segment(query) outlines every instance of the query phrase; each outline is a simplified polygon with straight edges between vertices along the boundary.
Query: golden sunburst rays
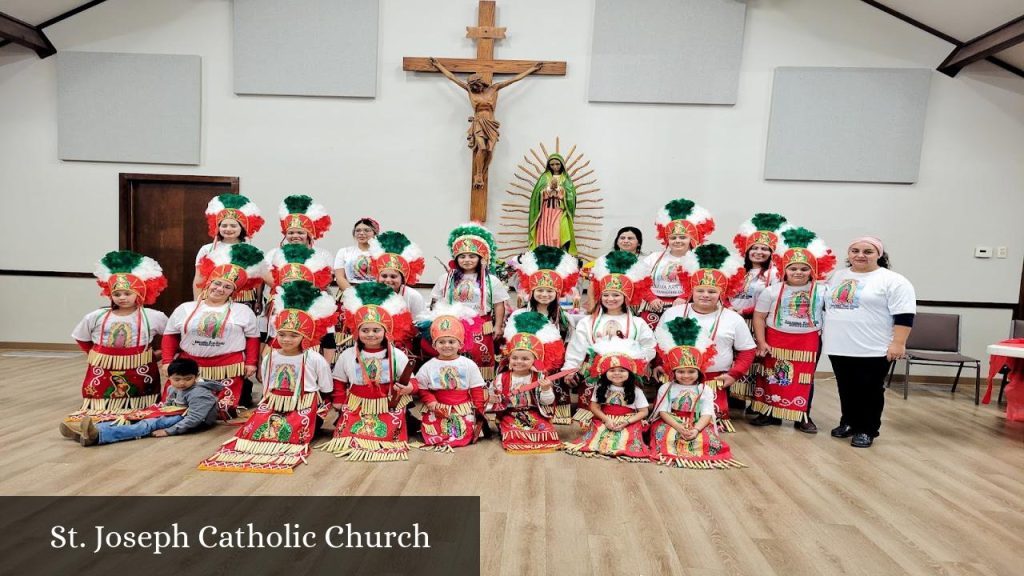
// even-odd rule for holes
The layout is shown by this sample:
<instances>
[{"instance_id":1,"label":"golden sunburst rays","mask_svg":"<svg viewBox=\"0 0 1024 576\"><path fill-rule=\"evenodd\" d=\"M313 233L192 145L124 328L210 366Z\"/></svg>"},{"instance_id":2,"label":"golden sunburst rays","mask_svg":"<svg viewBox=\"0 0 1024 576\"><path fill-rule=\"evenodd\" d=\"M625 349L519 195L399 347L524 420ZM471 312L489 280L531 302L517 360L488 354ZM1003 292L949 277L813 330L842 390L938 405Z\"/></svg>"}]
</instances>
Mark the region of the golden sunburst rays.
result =
<instances>
[{"instance_id":1,"label":"golden sunburst rays","mask_svg":"<svg viewBox=\"0 0 1024 576\"><path fill-rule=\"evenodd\" d=\"M543 173L550 153L545 143L540 142L536 148L531 148L518 164L513 178L506 190L507 196L500 206L499 224L501 228L498 233L499 254L503 257L508 257L525 251L528 247L529 217L529 207L534 185ZM577 154L577 146L573 145L564 156L566 171L575 185L577 198L574 227L578 256L588 261L596 258L600 250L604 204L594 171L582 152ZM561 154L560 137L555 136L554 153Z\"/></svg>"}]
</instances>

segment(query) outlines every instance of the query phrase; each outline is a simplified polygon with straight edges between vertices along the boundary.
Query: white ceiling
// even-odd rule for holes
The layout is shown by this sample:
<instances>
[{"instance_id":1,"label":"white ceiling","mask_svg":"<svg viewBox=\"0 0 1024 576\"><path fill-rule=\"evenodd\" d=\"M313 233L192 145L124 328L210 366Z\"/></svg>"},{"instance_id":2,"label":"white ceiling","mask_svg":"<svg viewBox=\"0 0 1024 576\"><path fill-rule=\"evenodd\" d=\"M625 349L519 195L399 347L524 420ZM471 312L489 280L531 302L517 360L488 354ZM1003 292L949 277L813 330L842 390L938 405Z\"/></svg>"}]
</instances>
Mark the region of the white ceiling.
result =
<instances>
[{"instance_id":1,"label":"white ceiling","mask_svg":"<svg viewBox=\"0 0 1024 576\"><path fill-rule=\"evenodd\" d=\"M937 30L962 41L967 41L1024 14L1024 0L879 0L885 5ZM0 11L33 25L37 25L87 2L87 0L0 0ZM1024 43L999 53L997 57L1024 70ZM846 0L853 3L861 0Z\"/></svg>"}]
</instances>

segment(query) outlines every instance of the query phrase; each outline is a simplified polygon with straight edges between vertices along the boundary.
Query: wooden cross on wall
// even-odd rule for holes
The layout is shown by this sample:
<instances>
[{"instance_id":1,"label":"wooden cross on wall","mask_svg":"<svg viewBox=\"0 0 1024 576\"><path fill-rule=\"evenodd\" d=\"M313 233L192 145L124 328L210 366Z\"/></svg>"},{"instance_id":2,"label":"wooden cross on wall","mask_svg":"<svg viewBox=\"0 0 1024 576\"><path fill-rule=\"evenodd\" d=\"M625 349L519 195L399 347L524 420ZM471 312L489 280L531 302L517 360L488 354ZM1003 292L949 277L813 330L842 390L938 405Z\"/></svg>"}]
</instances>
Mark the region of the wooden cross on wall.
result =
<instances>
[{"instance_id":1,"label":"wooden cross on wall","mask_svg":"<svg viewBox=\"0 0 1024 576\"><path fill-rule=\"evenodd\" d=\"M566 62L560 61L494 60L494 41L505 38L505 27L495 27L495 0L480 0L477 26L467 27L466 37L473 39L477 46L477 58L451 58L403 57L403 71L441 73L467 91L474 109L474 116L470 118L471 125L467 139L473 151L473 168L471 182L471 196L470 219L482 222L486 220L487 202L487 178L492 151L498 135L498 126L493 117L497 101L497 91L533 73L544 75L566 75ZM511 80L492 84L494 74L516 74ZM465 82L455 77L453 73L473 73L470 79L479 78L480 82Z\"/></svg>"}]
</instances>

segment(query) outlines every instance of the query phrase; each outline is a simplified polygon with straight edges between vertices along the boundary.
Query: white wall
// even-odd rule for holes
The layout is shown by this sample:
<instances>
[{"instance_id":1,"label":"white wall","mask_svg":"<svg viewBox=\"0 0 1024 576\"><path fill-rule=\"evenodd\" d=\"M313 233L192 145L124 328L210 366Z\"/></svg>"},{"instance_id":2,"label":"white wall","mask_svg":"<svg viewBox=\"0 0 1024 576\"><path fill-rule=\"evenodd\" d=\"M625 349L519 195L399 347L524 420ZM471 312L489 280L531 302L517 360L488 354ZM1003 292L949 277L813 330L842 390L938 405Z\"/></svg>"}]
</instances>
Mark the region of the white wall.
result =
<instances>
[{"instance_id":1,"label":"white wall","mask_svg":"<svg viewBox=\"0 0 1024 576\"><path fill-rule=\"evenodd\" d=\"M750 0L737 106L589 104L586 97L593 4L587 0L500 2L497 21L510 35L495 48L498 58L567 60L568 76L531 78L502 92L497 115L504 129L491 169L491 219L519 157L540 140L579 144L596 169L607 203L606 237L620 225L640 225L653 248L656 209L673 197L688 196L710 208L719 224L713 239L728 245L739 222L755 211L776 210L815 230L841 250L852 237L870 232L886 240L897 269L912 279L921 299L1016 302L1024 244L1024 212L1024 80L985 63L973 64L955 78L933 75L919 182L913 186L764 181L762 177L772 75L775 66L878 66L935 68L952 47L863 3L850 0ZM272 215L284 194L313 191L338 222L323 244L335 250L346 243L351 220L372 213L387 227L405 231L423 246L429 257L427 282L437 277L448 230L467 218L470 156L463 139L469 108L463 93L439 76L402 72L402 56L471 56L476 52L463 31L476 20L476 0L382 0L378 97L374 100L322 98L235 96L232 91L231 3L227 0L111 0L46 30L57 49L192 54L203 56L203 164L193 167L57 161L55 61L9 46L0 51L0 224L6 247L42 243L42 250L6 250L0 253L0 267L90 271L99 254L117 247L117 174L123 171L240 176L242 192ZM0 341L62 341L84 310L101 301L81 295L80 282L1 278ZM1009 259L976 260L971 255L976 244L1010 247ZM1006 331L991 314L964 311L986 334ZM58 319L36 322L35 309L68 299ZM272 224L255 239L266 248L277 241Z\"/></svg>"}]
</instances>

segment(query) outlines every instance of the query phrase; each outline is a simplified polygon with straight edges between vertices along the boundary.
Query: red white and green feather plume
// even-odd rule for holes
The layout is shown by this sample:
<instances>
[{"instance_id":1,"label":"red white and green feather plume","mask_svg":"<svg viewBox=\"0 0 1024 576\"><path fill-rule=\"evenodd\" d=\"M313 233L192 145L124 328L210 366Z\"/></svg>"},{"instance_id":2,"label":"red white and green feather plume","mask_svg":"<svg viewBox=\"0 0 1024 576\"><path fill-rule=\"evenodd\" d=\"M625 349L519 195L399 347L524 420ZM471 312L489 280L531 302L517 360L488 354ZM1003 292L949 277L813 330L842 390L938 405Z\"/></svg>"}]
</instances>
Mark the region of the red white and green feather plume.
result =
<instances>
[{"instance_id":1,"label":"red white and green feather plume","mask_svg":"<svg viewBox=\"0 0 1024 576\"><path fill-rule=\"evenodd\" d=\"M774 213L757 213L741 224L733 240L734 245L741 255L745 255L754 244L761 244L767 246L772 250L773 254L777 254L779 236L782 231L792 227L784 216Z\"/></svg>"},{"instance_id":2,"label":"red white and green feather plume","mask_svg":"<svg viewBox=\"0 0 1024 576\"><path fill-rule=\"evenodd\" d=\"M669 236L677 234L685 234L690 237L691 247L695 247L704 243L715 228L715 222L710 213L704 208L685 198L679 198L668 203L660 210L656 218L656 224L659 240L667 247Z\"/></svg>"},{"instance_id":3,"label":"red white and green feather plume","mask_svg":"<svg viewBox=\"0 0 1024 576\"><path fill-rule=\"evenodd\" d=\"M527 293L531 293L537 288L551 288L557 291L560 297L570 293L577 284L579 276L578 260L559 248L541 245L532 250L522 254L515 266L520 278L520 283Z\"/></svg>"},{"instance_id":4,"label":"red white and green feather plume","mask_svg":"<svg viewBox=\"0 0 1024 576\"><path fill-rule=\"evenodd\" d=\"M416 325L426 345L430 345L439 338L447 336L454 337L464 344L462 350L468 350L465 335L469 328L477 319L477 312L472 308L461 303L454 303L438 302L432 309L427 311L416 319Z\"/></svg>"},{"instance_id":5,"label":"red white and green feather plume","mask_svg":"<svg viewBox=\"0 0 1024 576\"><path fill-rule=\"evenodd\" d=\"M652 281L649 267L633 253L622 251L613 251L598 259L592 269L591 279L597 289L594 294L597 299L604 290L620 291L626 298L627 305L636 305L640 303L648 292Z\"/></svg>"},{"instance_id":6,"label":"red white and green feather plume","mask_svg":"<svg viewBox=\"0 0 1024 576\"><path fill-rule=\"evenodd\" d=\"M678 270L684 298L690 298L697 286L713 286L719 289L722 301L726 301L741 292L746 276L743 260L732 253L724 246L714 243L699 246L685 255Z\"/></svg>"},{"instance_id":7,"label":"red white and green feather plume","mask_svg":"<svg viewBox=\"0 0 1024 576\"><path fill-rule=\"evenodd\" d=\"M645 354L637 341L633 339L613 338L599 341L592 346L591 351L595 356L591 367L591 375L598 378L612 368L619 367L624 368L635 374L642 374L647 363Z\"/></svg>"},{"instance_id":8,"label":"red white and green feather plume","mask_svg":"<svg viewBox=\"0 0 1024 576\"><path fill-rule=\"evenodd\" d=\"M390 269L399 271L403 276L404 284L417 284L425 268L425 260L421 249L403 234L396 231L385 231L369 241L369 253L372 259L371 265L373 277L379 278L381 271Z\"/></svg>"},{"instance_id":9,"label":"red white and green feather plume","mask_svg":"<svg viewBox=\"0 0 1024 576\"><path fill-rule=\"evenodd\" d=\"M303 338L302 345L304 349L319 345L321 340L331 327L336 324L339 313L334 298L311 283L303 280L297 280L277 287L273 296L274 326L278 333L288 331L299 333Z\"/></svg>"},{"instance_id":10,"label":"red white and green feather plume","mask_svg":"<svg viewBox=\"0 0 1024 576\"><path fill-rule=\"evenodd\" d=\"M247 198L238 194L222 194L211 199L206 209L205 213L208 225L208 234L216 241L218 234L218 226L222 220L231 219L237 220L250 238L260 230L264 223L259 208Z\"/></svg>"},{"instance_id":11,"label":"red white and green feather plume","mask_svg":"<svg viewBox=\"0 0 1024 576\"><path fill-rule=\"evenodd\" d=\"M333 263L330 255L325 252L303 244L286 244L274 252L270 267L275 286L293 281L302 280L311 282L322 290L326 289L333 279Z\"/></svg>"},{"instance_id":12,"label":"red white and green feather plume","mask_svg":"<svg viewBox=\"0 0 1024 576\"><path fill-rule=\"evenodd\" d=\"M558 329L547 316L533 311L517 311L509 319L505 326L504 335L506 342L504 353L508 355L517 350L523 350L532 353L536 359L534 366L543 373L548 373L561 367L564 359L565 347Z\"/></svg>"},{"instance_id":13,"label":"red white and green feather plume","mask_svg":"<svg viewBox=\"0 0 1024 576\"><path fill-rule=\"evenodd\" d=\"M95 267L94 273L103 296L110 297L115 290L128 290L138 295L140 305L152 305L167 286L167 280L159 264L153 259L131 251L112 251L103 256Z\"/></svg>"},{"instance_id":14,"label":"red white and green feather plume","mask_svg":"<svg viewBox=\"0 0 1024 576\"><path fill-rule=\"evenodd\" d=\"M812 270L812 277L818 280L824 280L836 265L836 257L822 239L818 237L816 233L805 228L800 227L787 229L781 233L778 251L781 255L780 268L783 272L788 265L799 262L808 264Z\"/></svg>"},{"instance_id":15,"label":"red white and green feather plume","mask_svg":"<svg viewBox=\"0 0 1024 576\"><path fill-rule=\"evenodd\" d=\"M345 324L353 334L357 334L360 326L367 323L376 323L382 325L391 342L407 342L413 334L412 318L404 298L388 286L378 282L367 282L354 285L344 291L342 300L345 311Z\"/></svg>"},{"instance_id":16,"label":"red white and green feather plume","mask_svg":"<svg viewBox=\"0 0 1024 576\"><path fill-rule=\"evenodd\" d=\"M448 244L453 260L460 254L467 253L475 254L481 257L481 266L493 268L497 261L497 249L492 232L477 222L472 222L461 225L452 230L449 236Z\"/></svg>"},{"instance_id":17,"label":"red white and green feather plume","mask_svg":"<svg viewBox=\"0 0 1024 576\"><path fill-rule=\"evenodd\" d=\"M263 252L254 246L246 243L226 244L220 243L201 259L199 267L199 274L205 279L202 288L206 288L212 280L218 279L230 282L235 285L235 293L256 288L263 282L263 277L267 272L268 268Z\"/></svg>"},{"instance_id":18,"label":"red white and green feather plume","mask_svg":"<svg viewBox=\"0 0 1024 576\"><path fill-rule=\"evenodd\" d=\"M306 231L311 241L320 239L329 231L332 221L324 206L314 202L312 198L306 195L290 195L283 200L279 207L280 226L282 234L286 234L289 229L298 228Z\"/></svg>"},{"instance_id":19,"label":"red white and green feather plume","mask_svg":"<svg viewBox=\"0 0 1024 576\"><path fill-rule=\"evenodd\" d=\"M671 379L671 371L680 368L695 368L705 373L716 355L717 351L714 343L706 332L702 330L697 320L693 318L675 318L667 322L661 323L655 331L659 357Z\"/></svg>"}]
</instances>

